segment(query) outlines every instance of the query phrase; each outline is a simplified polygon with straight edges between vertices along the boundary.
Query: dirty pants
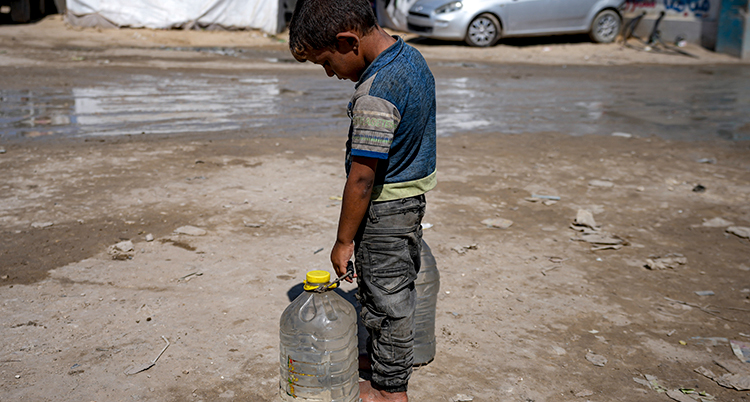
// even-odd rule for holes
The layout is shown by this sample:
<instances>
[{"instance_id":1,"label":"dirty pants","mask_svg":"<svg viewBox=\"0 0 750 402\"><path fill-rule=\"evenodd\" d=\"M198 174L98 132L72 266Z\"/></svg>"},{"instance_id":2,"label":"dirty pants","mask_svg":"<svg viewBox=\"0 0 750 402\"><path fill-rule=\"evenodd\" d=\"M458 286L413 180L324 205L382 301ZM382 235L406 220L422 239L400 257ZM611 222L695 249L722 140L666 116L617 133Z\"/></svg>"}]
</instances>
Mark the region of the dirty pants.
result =
<instances>
[{"instance_id":1,"label":"dirty pants","mask_svg":"<svg viewBox=\"0 0 750 402\"><path fill-rule=\"evenodd\" d=\"M412 371L416 298L415 280L421 264L422 219L425 211L425 196L419 196L383 202L371 202L355 240L355 263L359 290L358 297L362 307L361 318L368 331L367 349L372 363L372 384L374 388L390 392L405 392Z\"/></svg>"}]
</instances>

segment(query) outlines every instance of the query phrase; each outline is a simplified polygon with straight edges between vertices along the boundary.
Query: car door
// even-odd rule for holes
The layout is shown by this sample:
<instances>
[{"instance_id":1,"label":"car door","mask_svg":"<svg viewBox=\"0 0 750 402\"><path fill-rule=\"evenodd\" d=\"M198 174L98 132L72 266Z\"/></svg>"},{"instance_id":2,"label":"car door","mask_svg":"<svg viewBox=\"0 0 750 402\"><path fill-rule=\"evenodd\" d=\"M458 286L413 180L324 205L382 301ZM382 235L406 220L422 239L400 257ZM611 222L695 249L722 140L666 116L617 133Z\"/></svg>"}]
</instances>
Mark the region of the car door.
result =
<instances>
[{"instance_id":1,"label":"car door","mask_svg":"<svg viewBox=\"0 0 750 402\"><path fill-rule=\"evenodd\" d=\"M549 32L561 32L580 29L579 27L584 24L589 9L597 0L511 0L505 3L507 19L505 26L507 34L531 34Z\"/></svg>"}]
</instances>

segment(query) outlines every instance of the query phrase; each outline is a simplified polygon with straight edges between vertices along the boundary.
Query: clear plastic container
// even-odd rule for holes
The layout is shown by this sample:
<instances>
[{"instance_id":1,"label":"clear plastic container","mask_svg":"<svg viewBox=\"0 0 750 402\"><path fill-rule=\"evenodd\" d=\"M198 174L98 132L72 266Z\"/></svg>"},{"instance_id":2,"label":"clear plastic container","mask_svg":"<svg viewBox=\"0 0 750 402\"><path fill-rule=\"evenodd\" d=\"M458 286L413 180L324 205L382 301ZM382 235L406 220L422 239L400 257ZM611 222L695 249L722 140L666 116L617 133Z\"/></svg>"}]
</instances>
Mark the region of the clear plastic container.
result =
<instances>
[{"instance_id":1,"label":"clear plastic container","mask_svg":"<svg viewBox=\"0 0 750 402\"><path fill-rule=\"evenodd\" d=\"M323 271L309 271L305 283L305 291L286 308L281 317L280 324L280 396L283 401L338 402L350 402L357 401L359 397L358 374L357 319L354 306L330 289L322 293L313 292L317 287L330 281L330 273Z\"/></svg>"},{"instance_id":2,"label":"clear plastic container","mask_svg":"<svg viewBox=\"0 0 750 402\"><path fill-rule=\"evenodd\" d=\"M435 328L436 308L437 301L440 285L440 278L435 259L427 243L423 240L422 244L421 261L421 267L415 282L417 297L415 316L414 359L414 365L419 366L431 362L434 358L436 350Z\"/></svg>"}]
</instances>

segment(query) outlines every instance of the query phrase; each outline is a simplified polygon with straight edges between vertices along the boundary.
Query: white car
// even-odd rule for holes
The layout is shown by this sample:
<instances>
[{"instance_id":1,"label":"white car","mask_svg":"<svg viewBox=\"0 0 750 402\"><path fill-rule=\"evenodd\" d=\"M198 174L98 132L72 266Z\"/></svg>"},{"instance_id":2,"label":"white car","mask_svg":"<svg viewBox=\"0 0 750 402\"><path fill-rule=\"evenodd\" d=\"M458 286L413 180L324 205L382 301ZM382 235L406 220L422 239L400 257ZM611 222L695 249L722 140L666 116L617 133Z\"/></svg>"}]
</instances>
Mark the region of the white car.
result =
<instances>
[{"instance_id":1,"label":"white car","mask_svg":"<svg viewBox=\"0 0 750 402\"><path fill-rule=\"evenodd\" d=\"M486 47L494 45L501 37L554 35L559 34L588 33L593 41L600 43L614 42L622 27L622 16L619 11L624 1L620 0L434 0L419 0L410 8L407 20L409 31L425 37L446 40L462 40L472 46Z\"/></svg>"}]
</instances>

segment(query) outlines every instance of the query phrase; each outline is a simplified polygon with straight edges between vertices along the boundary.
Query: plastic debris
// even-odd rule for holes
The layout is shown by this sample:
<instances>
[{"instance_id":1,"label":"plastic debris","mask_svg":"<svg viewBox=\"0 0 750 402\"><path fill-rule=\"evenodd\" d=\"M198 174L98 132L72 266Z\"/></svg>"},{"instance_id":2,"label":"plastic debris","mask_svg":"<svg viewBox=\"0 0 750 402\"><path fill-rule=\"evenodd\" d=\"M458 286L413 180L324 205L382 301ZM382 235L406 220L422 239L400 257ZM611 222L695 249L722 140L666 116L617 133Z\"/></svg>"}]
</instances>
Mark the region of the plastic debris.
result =
<instances>
[{"instance_id":1,"label":"plastic debris","mask_svg":"<svg viewBox=\"0 0 750 402\"><path fill-rule=\"evenodd\" d=\"M150 234L150 233L145 236L145 240L148 242L150 242L154 240L154 238L153 234Z\"/></svg>"},{"instance_id":2,"label":"plastic debris","mask_svg":"<svg viewBox=\"0 0 750 402\"><path fill-rule=\"evenodd\" d=\"M596 354L590 351L586 354L585 358L594 365L600 367L604 367L608 360L604 356Z\"/></svg>"},{"instance_id":3,"label":"plastic debris","mask_svg":"<svg viewBox=\"0 0 750 402\"><path fill-rule=\"evenodd\" d=\"M715 292L710 290L707 290L703 291L695 291L696 295L701 296L714 296L715 294Z\"/></svg>"},{"instance_id":4,"label":"plastic debris","mask_svg":"<svg viewBox=\"0 0 750 402\"><path fill-rule=\"evenodd\" d=\"M650 256L646 261L645 267L652 270L674 269L682 265L687 264L687 258L681 254L677 253L670 253L663 257L657 256Z\"/></svg>"},{"instance_id":5,"label":"plastic debris","mask_svg":"<svg viewBox=\"0 0 750 402\"><path fill-rule=\"evenodd\" d=\"M457 394L457 395L451 398L451 402L472 402L474 401L474 397L470 395L462 394Z\"/></svg>"},{"instance_id":6,"label":"plastic debris","mask_svg":"<svg viewBox=\"0 0 750 402\"><path fill-rule=\"evenodd\" d=\"M421 225L423 230L429 229L433 227L434 225L430 223L422 223Z\"/></svg>"},{"instance_id":7,"label":"plastic debris","mask_svg":"<svg viewBox=\"0 0 750 402\"><path fill-rule=\"evenodd\" d=\"M632 136L632 134L621 132L616 132L612 133L613 138L614 137L629 138L633 137Z\"/></svg>"},{"instance_id":8,"label":"plastic debris","mask_svg":"<svg viewBox=\"0 0 750 402\"><path fill-rule=\"evenodd\" d=\"M746 363L750 363L750 343L741 341L731 340L730 343L732 349L734 353L742 362Z\"/></svg>"},{"instance_id":9,"label":"plastic debris","mask_svg":"<svg viewBox=\"0 0 750 402\"><path fill-rule=\"evenodd\" d=\"M610 188L614 187L614 183L610 181L602 180L592 180L588 182L588 185L593 187Z\"/></svg>"},{"instance_id":10,"label":"plastic debris","mask_svg":"<svg viewBox=\"0 0 750 402\"><path fill-rule=\"evenodd\" d=\"M714 158L702 158L695 161L698 163L710 164L714 164L718 161Z\"/></svg>"},{"instance_id":11,"label":"plastic debris","mask_svg":"<svg viewBox=\"0 0 750 402\"><path fill-rule=\"evenodd\" d=\"M513 221L501 218L495 218L493 219L486 219L481 222L483 224L489 227L493 228L506 229L510 228L513 224Z\"/></svg>"},{"instance_id":12,"label":"plastic debris","mask_svg":"<svg viewBox=\"0 0 750 402\"><path fill-rule=\"evenodd\" d=\"M727 232L735 235L742 238L750 238L750 227L731 226L726 229Z\"/></svg>"},{"instance_id":13,"label":"plastic debris","mask_svg":"<svg viewBox=\"0 0 750 402\"><path fill-rule=\"evenodd\" d=\"M183 226L176 229L175 229L174 233L177 234L187 235L192 236L202 236L206 234L206 230L194 226L186 225L188 226Z\"/></svg>"}]
</instances>

